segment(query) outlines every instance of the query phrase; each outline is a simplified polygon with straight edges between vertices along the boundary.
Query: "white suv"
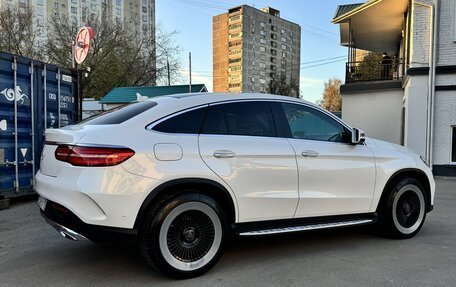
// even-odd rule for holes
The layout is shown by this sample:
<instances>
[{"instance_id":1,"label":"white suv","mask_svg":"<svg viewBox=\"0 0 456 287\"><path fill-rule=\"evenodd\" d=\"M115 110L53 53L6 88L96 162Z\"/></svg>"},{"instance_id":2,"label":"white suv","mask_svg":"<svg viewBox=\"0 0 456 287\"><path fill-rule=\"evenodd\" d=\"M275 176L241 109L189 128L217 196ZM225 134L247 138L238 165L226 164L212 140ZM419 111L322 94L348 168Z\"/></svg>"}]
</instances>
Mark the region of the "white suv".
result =
<instances>
[{"instance_id":1,"label":"white suv","mask_svg":"<svg viewBox=\"0 0 456 287\"><path fill-rule=\"evenodd\" d=\"M210 269L221 256L224 243L231 235L252 236L375 223L385 233L396 238L413 237L423 225L427 212L432 211L435 187L432 173L417 154L401 146L364 137L362 132L349 126L332 114L312 104L294 98L262 94L211 94L206 93L159 97L128 105L65 128L46 130L46 142L41 160L41 167L36 176L36 189L42 214L63 236L72 239L88 238L96 242L108 240L131 240L138 244L146 260L157 269L171 276L183 278L199 275Z\"/></svg>"}]
</instances>

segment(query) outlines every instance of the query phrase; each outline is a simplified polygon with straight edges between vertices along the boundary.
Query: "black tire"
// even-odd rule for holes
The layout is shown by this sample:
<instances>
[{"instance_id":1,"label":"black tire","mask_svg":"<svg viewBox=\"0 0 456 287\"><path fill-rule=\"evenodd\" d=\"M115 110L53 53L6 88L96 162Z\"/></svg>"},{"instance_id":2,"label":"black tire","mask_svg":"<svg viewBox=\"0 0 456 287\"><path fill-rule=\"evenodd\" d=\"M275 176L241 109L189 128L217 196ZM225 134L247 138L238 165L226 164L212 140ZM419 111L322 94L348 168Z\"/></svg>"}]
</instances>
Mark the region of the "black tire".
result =
<instances>
[{"instance_id":1,"label":"black tire","mask_svg":"<svg viewBox=\"0 0 456 287\"><path fill-rule=\"evenodd\" d=\"M377 211L379 216L378 220L378 224L383 234L388 237L398 239L405 239L413 237L419 232L423 225L426 217L426 212L427 208L426 203L426 194L423 187L416 179L410 178L402 178L395 182L390 190L384 191L389 193L386 199L381 205Z\"/></svg>"},{"instance_id":2,"label":"black tire","mask_svg":"<svg viewBox=\"0 0 456 287\"><path fill-rule=\"evenodd\" d=\"M153 268L171 277L181 279L196 277L210 270L221 257L228 230L226 217L220 205L213 199L205 195L192 192L179 195L171 199L161 202L158 206L152 207L147 211L140 229L139 245L142 255Z\"/></svg>"}]
</instances>

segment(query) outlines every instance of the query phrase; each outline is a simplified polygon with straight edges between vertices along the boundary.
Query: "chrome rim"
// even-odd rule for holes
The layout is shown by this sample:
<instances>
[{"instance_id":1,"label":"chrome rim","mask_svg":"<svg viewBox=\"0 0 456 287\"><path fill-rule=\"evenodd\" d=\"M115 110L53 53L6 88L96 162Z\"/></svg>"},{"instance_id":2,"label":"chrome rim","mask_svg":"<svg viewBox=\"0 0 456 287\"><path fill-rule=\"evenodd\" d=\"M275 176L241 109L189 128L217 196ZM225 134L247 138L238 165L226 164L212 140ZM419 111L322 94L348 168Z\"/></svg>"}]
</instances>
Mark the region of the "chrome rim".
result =
<instances>
[{"instance_id":1,"label":"chrome rim","mask_svg":"<svg viewBox=\"0 0 456 287\"><path fill-rule=\"evenodd\" d=\"M392 211L393 213L393 220L396 227L401 233L405 234L409 234L414 232L418 229L422 222L424 218L425 210L425 202L424 197L421 190L415 185L409 184L410 185L403 186L398 192L395 198L394 198Z\"/></svg>"},{"instance_id":2,"label":"chrome rim","mask_svg":"<svg viewBox=\"0 0 456 287\"><path fill-rule=\"evenodd\" d=\"M188 202L180 205L171 211L165 219L160 229L159 242L161 251L166 261L172 266L177 269L185 271L190 271L195 270L204 266L215 256L221 244L222 232L221 223L215 211L209 205L199 202Z\"/></svg>"}]
</instances>

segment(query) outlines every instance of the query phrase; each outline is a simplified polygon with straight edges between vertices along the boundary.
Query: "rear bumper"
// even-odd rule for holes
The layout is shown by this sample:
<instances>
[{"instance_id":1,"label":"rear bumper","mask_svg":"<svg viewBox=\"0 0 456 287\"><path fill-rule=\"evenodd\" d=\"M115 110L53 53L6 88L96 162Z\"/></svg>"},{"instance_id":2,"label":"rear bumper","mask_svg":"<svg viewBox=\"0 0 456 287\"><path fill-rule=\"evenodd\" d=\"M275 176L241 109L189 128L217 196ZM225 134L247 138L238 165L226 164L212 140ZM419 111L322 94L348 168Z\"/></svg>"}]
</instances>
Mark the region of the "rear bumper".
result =
<instances>
[{"instance_id":1,"label":"rear bumper","mask_svg":"<svg viewBox=\"0 0 456 287\"><path fill-rule=\"evenodd\" d=\"M73 213L62 205L48 200L44 210L40 209L41 215L45 218L46 222L56 229L63 237L73 240L83 240L88 239L97 242L118 242L131 243L135 242L137 235L137 229L132 229L118 228L86 224Z\"/></svg>"}]
</instances>

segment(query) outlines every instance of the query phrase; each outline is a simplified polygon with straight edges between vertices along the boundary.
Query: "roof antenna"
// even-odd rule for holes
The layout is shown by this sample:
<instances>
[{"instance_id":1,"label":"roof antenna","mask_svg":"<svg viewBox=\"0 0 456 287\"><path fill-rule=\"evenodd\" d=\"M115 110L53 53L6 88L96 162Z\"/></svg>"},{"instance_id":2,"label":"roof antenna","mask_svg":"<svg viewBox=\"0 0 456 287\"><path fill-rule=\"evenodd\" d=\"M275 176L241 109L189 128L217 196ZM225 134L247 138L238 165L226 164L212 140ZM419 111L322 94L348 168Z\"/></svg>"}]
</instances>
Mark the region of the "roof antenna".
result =
<instances>
[{"instance_id":1,"label":"roof antenna","mask_svg":"<svg viewBox=\"0 0 456 287\"><path fill-rule=\"evenodd\" d=\"M136 95L136 99L138 102L142 102L147 100L148 98L147 96L143 96L139 93L137 91Z\"/></svg>"}]
</instances>

